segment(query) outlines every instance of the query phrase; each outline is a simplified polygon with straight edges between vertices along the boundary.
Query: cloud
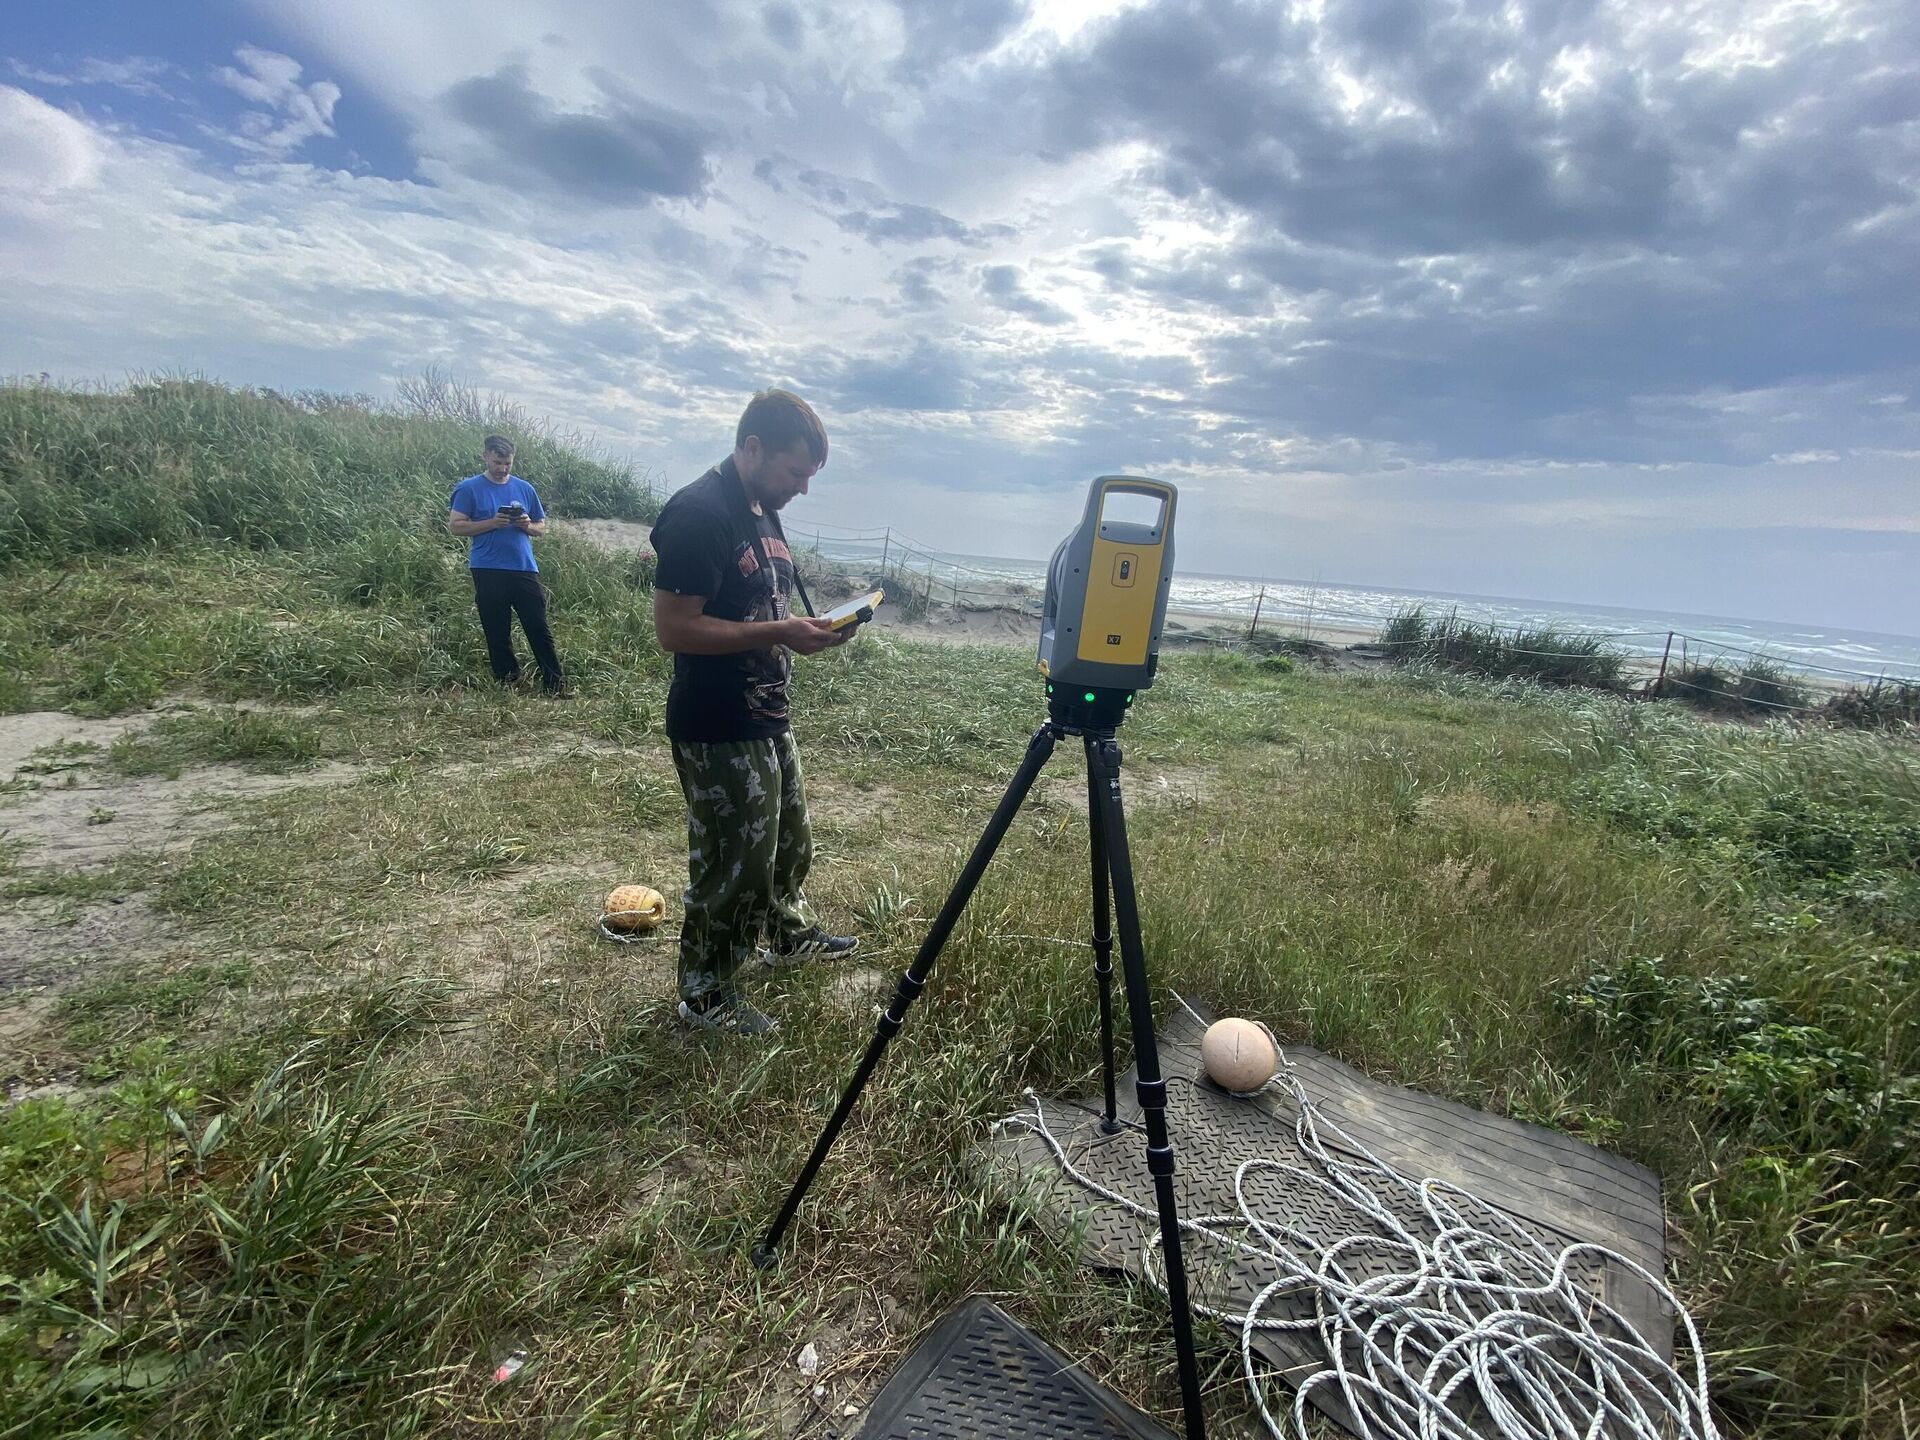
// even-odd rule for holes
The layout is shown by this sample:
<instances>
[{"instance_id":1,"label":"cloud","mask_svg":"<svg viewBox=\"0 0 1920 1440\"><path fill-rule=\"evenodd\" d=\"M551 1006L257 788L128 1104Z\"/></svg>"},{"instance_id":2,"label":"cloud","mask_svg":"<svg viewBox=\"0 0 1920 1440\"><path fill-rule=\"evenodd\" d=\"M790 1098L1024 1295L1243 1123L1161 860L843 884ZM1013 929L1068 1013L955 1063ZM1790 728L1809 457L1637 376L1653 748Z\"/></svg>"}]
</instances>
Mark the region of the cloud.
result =
<instances>
[{"instance_id":1,"label":"cloud","mask_svg":"<svg viewBox=\"0 0 1920 1440\"><path fill-rule=\"evenodd\" d=\"M710 180L709 133L685 116L620 91L619 81L601 72L593 76L602 102L590 110L563 111L532 87L526 66L512 63L487 76L460 81L441 97L444 109L489 142L481 168L496 168L502 177L550 192L611 205L637 205L658 198L691 198L705 193Z\"/></svg>"},{"instance_id":2,"label":"cloud","mask_svg":"<svg viewBox=\"0 0 1920 1440\"><path fill-rule=\"evenodd\" d=\"M590 0L438 8L334 0L281 17L308 69L261 50L210 98L254 112L254 148L296 123L316 73L340 77L352 100L330 158L386 120L398 182L339 168L245 164L140 140L191 131L206 91L140 107L66 87L42 94L102 101L100 114L0 99L0 261L39 282L0 301L0 369L203 368L238 380L376 391L433 362L635 451L671 476L692 475L721 451L747 389L786 382L817 400L835 436L834 482L810 500L824 521L876 515L985 550L1058 534L1092 474L1135 468L1181 481L1190 565L1469 589L1605 597L1893 615L1920 607L1908 540L1920 407L1920 11L1907 0L1623 7L1590 0L1342 0L1281 7L1249 0L1097 0L1032 15L1022 3L748 0L654 6L644 27ZM38 87L101 71L27 55Z\"/></svg>"},{"instance_id":3,"label":"cloud","mask_svg":"<svg viewBox=\"0 0 1920 1440\"><path fill-rule=\"evenodd\" d=\"M896 66L907 76L924 77L934 70L981 55L1015 31L1028 14L1027 0L897 0L900 19L904 32L904 44Z\"/></svg>"},{"instance_id":4,"label":"cloud","mask_svg":"<svg viewBox=\"0 0 1920 1440\"><path fill-rule=\"evenodd\" d=\"M181 78L185 72L172 62L152 57L129 56L116 59L89 56L69 69L57 71L28 65L15 58L10 67L16 75L37 84L58 87L105 86L152 98L164 97L168 90L159 82Z\"/></svg>"},{"instance_id":5,"label":"cloud","mask_svg":"<svg viewBox=\"0 0 1920 1440\"><path fill-rule=\"evenodd\" d=\"M977 249L1018 236L1018 230L1006 224L969 225L936 208L897 200L872 181L800 165L781 153L760 158L753 166L752 175L775 194L797 193L807 198L844 233L858 234L876 245L910 245L947 241Z\"/></svg>"},{"instance_id":6,"label":"cloud","mask_svg":"<svg viewBox=\"0 0 1920 1440\"><path fill-rule=\"evenodd\" d=\"M874 209L857 209L835 216L835 222L842 230L859 234L876 244L916 244L945 239L972 248L985 247L997 241L1015 237L1019 233L1014 227L1002 224L975 226L965 224L935 209L919 205L898 203L878 206Z\"/></svg>"},{"instance_id":7,"label":"cloud","mask_svg":"<svg viewBox=\"0 0 1920 1440\"><path fill-rule=\"evenodd\" d=\"M805 34L805 22L799 11L784 0L772 0L761 8L761 20L769 37L782 47L791 50L799 48L803 42Z\"/></svg>"},{"instance_id":8,"label":"cloud","mask_svg":"<svg viewBox=\"0 0 1920 1440\"><path fill-rule=\"evenodd\" d=\"M0 193L39 199L90 186L100 172L101 150L88 126L38 98L15 87L0 85Z\"/></svg>"},{"instance_id":9,"label":"cloud","mask_svg":"<svg viewBox=\"0 0 1920 1440\"><path fill-rule=\"evenodd\" d=\"M1024 271L1016 265L1000 264L981 267L979 274L979 292L994 307L1047 326L1067 325L1073 319L1069 312L1051 302L1035 296L1028 290Z\"/></svg>"},{"instance_id":10,"label":"cloud","mask_svg":"<svg viewBox=\"0 0 1920 1440\"><path fill-rule=\"evenodd\" d=\"M343 92L330 80L301 85L302 65L287 55L243 45L234 53L243 68L221 67L214 74L219 83L264 109L244 114L240 133L226 137L243 148L275 156L293 151L312 138L334 136L333 111Z\"/></svg>"}]
</instances>

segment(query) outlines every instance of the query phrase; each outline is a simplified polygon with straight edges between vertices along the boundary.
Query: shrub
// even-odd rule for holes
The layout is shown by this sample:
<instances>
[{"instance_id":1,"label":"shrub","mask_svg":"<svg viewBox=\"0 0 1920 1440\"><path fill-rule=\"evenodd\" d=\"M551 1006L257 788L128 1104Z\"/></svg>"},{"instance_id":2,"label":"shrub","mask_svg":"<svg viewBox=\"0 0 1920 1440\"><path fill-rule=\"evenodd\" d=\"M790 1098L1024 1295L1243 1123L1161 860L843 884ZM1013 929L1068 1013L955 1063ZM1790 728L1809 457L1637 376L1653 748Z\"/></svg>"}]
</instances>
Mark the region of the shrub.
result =
<instances>
[{"instance_id":1,"label":"shrub","mask_svg":"<svg viewBox=\"0 0 1920 1440\"><path fill-rule=\"evenodd\" d=\"M1866 686L1849 686L1829 697L1821 707L1822 718L1835 727L1863 729L1896 729L1920 724L1920 682L1879 679Z\"/></svg>"},{"instance_id":2,"label":"shrub","mask_svg":"<svg viewBox=\"0 0 1920 1440\"><path fill-rule=\"evenodd\" d=\"M1668 1090L1686 1093L1708 1106L1726 1127L1760 1144L1827 1147L1871 1142L1867 1151L1894 1160L1910 1152L1920 1117L1920 1091L1909 1080L1891 1088L1883 1084L1880 1067L1807 1018L1794 1015L1786 1002L1743 975L1696 977L1670 973L1659 958L1636 958L1592 972L1577 988L1558 997L1559 1008L1591 1026L1597 1037L1623 1047L1643 1065L1661 1074Z\"/></svg>"},{"instance_id":3,"label":"shrub","mask_svg":"<svg viewBox=\"0 0 1920 1440\"><path fill-rule=\"evenodd\" d=\"M1664 679L1652 691L1659 697L1677 699L1698 709L1716 713L1766 715L1785 715L1811 708L1808 691L1777 664L1763 658L1751 658L1744 667L1733 665L1723 657L1702 661L1685 661L1669 667Z\"/></svg>"},{"instance_id":4,"label":"shrub","mask_svg":"<svg viewBox=\"0 0 1920 1440\"><path fill-rule=\"evenodd\" d=\"M1627 654L1607 644L1602 636L1547 628L1509 631L1460 618L1455 611L1431 618L1418 606L1390 617L1379 639L1396 663L1425 662L1488 677L1511 677L1560 686L1576 685L1608 690L1619 689Z\"/></svg>"}]
</instances>

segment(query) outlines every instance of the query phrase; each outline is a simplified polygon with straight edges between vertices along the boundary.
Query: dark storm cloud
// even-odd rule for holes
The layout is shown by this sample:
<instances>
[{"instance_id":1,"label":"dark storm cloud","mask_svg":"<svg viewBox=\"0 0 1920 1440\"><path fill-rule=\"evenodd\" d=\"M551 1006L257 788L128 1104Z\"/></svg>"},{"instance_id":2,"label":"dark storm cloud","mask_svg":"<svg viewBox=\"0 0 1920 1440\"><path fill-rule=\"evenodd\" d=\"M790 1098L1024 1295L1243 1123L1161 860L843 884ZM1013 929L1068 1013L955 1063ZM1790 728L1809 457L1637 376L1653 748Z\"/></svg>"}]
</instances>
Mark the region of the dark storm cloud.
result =
<instances>
[{"instance_id":1,"label":"dark storm cloud","mask_svg":"<svg viewBox=\"0 0 1920 1440\"><path fill-rule=\"evenodd\" d=\"M1562 239L1646 235L1666 226L1675 205L1677 161L1665 127L1631 73L1611 74L1556 106L1544 96L1560 46L1552 32L1511 34L1494 22L1501 5L1437 7L1405 4L1330 7L1325 28L1278 8L1206 1L1133 9L1103 29L1093 45L1060 61L1044 122L1052 144L1068 152L1118 139L1147 139L1164 151L1163 183L1172 193L1201 188L1272 219L1291 237L1406 253L1446 253L1488 244L1528 245ZM1405 113L1378 119L1349 114L1329 79L1329 60L1347 65L1358 83L1391 96Z\"/></svg>"},{"instance_id":2,"label":"dark storm cloud","mask_svg":"<svg viewBox=\"0 0 1920 1440\"><path fill-rule=\"evenodd\" d=\"M1127 11L1053 66L1039 107L1051 145L1069 154L1114 140L1145 140L1163 154L1160 185L1174 194L1205 192L1266 220L1290 239L1406 256L1619 241L1688 245L1716 227L1758 222L1773 236L1821 231L1913 197L1920 138L1899 130L1920 106L1920 19L1896 0L1865 6L1873 27L1835 27L1767 64L1717 70L1683 63L1684 38L1676 34L1644 56L1628 53L1609 19L1581 8L1535 3L1512 28L1505 0L1439 7L1385 0L1330 5L1323 27L1270 7L1193 0ZM1331 74L1348 74L1369 99L1350 109ZM1031 90L1031 76L1013 75L1011 85Z\"/></svg>"},{"instance_id":3,"label":"dark storm cloud","mask_svg":"<svg viewBox=\"0 0 1920 1440\"><path fill-rule=\"evenodd\" d=\"M592 76L602 92L602 104L590 110L564 111L532 87L526 66L508 65L491 75L460 81L441 98L445 109L489 141L491 164L506 180L605 204L639 204L658 197L690 197L704 193L709 179L708 134L686 117L626 93L610 75Z\"/></svg>"},{"instance_id":4,"label":"dark storm cloud","mask_svg":"<svg viewBox=\"0 0 1920 1440\"><path fill-rule=\"evenodd\" d=\"M1121 238L1093 244L1072 258L1100 292L1235 324L1205 332L1205 407L1281 433L1396 447L1406 456L1756 462L1824 434L1895 447L1916 442L1911 407L1871 407L1870 392L1920 391L1920 10L1893 0L1869 0L1768 35L1764 63L1700 64L1724 35L1744 39L1735 11L1660 15L1631 36L1596 5L1333 1L1320 22L1272 6L1184 0L1125 11L1042 63L1013 63L989 84L981 109L1058 160L1123 143L1150 153L1124 186L1172 200L1227 239L1171 256ZM1699 394L1754 395L1762 412L1695 402Z\"/></svg>"}]
</instances>

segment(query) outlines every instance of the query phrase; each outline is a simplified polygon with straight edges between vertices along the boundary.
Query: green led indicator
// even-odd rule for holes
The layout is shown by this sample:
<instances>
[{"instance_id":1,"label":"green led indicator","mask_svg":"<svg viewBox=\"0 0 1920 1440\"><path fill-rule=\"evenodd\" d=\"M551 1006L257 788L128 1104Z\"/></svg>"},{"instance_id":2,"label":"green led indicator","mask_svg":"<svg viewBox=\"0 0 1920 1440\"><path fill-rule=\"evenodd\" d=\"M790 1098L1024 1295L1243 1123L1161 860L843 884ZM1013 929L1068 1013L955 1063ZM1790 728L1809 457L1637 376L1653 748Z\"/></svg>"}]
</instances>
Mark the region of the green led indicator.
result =
<instances>
[{"instance_id":1,"label":"green led indicator","mask_svg":"<svg viewBox=\"0 0 1920 1440\"><path fill-rule=\"evenodd\" d=\"M1125 698L1125 704L1130 706L1134 698L1133 692L1129 692Z\"/></svg>"},{"instance_id":2,"label":"green led indicator","mask_svg":"<svg viewBox=\"0 0 1920 1440\"><path fill-rule=\"evenodd\" d=\"M1088 691L1084 697L1085 701L1091 703L1096 700L1096 696L1094 692Z\"/></svg>"}]
</instances>

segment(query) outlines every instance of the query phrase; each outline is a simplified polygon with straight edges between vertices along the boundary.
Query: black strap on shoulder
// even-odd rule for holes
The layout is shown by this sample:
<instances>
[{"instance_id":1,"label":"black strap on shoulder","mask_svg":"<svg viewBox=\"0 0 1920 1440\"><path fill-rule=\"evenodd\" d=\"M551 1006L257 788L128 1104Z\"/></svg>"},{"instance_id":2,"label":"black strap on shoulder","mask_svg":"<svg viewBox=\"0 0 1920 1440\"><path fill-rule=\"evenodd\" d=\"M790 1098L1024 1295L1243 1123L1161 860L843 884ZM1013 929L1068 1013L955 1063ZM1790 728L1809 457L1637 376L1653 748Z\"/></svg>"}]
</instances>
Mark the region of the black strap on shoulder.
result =
<instances>
[{"instance_id":1,"label":"black strap on shoulder","mask_svg":"<svg viewBox=\"0 0 1920 1440\"><path fill-rule=\"evenodd\" d=\"M816 614L800 573L800 568L785 534L783 526L776 511L768 510L767 514L776 533L788 549L795 585L800 595L806 613L810 618ZM755 543L760 563L766 566L767 558L763 550L759 549L760 543L756 526Z\"/></svg>"},{"instance_id":2,"label":"black strap on shoulder","mask_svg":"<svg viewBox=\"0 0 1920 1440\"><path fill-rule=\"evenodd\" d=\"M751 528L751 541L758 563L770 576L774 574L759 531L759 527L736 469L716 467L723 474L730 474L737 494L745 505ZM795 584L807 615L811 617L816 615L779 517L776 511L768 509L763 512L776 534L787 547ZM723 466L731 467L731 459L722 462Z\"/></svg>"}]
</instances>

